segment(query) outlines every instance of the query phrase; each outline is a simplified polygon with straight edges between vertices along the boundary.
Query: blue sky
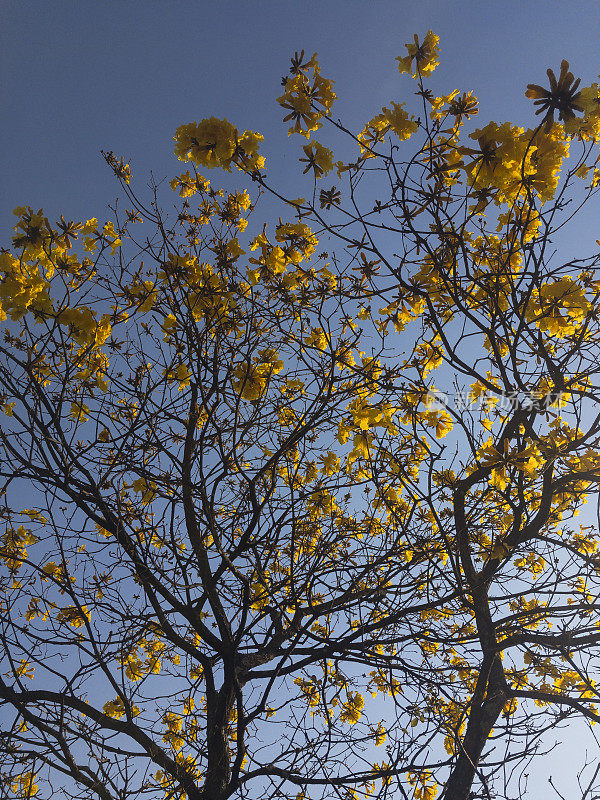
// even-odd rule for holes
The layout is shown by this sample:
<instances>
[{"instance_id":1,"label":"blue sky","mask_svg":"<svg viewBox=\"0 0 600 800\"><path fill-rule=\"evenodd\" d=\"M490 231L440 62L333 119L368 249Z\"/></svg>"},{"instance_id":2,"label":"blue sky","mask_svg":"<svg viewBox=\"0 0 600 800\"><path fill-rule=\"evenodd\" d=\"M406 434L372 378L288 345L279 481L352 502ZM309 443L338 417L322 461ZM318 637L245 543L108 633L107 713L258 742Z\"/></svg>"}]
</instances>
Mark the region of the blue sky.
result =
<instances>
[{"instance_id":1,"label":"blue sky","mask_svg":"<svg viewBox=\"0 0 600 800\"><path fill-rule=\"evenodd\" d=\"M336 113L357 130L389 100L413 100L414 83L397 72L394 60L415 31L423 35L429 27L441 36L442 63L431 80L433 90L474 89L482 102L478 126L490 120L532 123L532 106L523 96L527 82L545 82L545 69L565 58L588 85L600 71L597 36L600 25L600 4L595 0L565 4L551 1L419 0L300 0L132 1L55 0L51 3L5 0L1 5L0 57L2 78L1 105L3 113L2 196L0 200L1 244L8 244L15 205L43 206L50 218L103 216L118 187L99 154L101 147L131 159L138 187L145 186L151 170L158 179L182 171L172 152L172 134L179 124L209 116L226 117L242 128L260 130L268 138L263 146L271 176L279 174L284 182L295 175L300 142L287 140L281 110L275 101L292 52L297 49L319 52L323 74L336 81Z\"/></svg>"}]
</instances>

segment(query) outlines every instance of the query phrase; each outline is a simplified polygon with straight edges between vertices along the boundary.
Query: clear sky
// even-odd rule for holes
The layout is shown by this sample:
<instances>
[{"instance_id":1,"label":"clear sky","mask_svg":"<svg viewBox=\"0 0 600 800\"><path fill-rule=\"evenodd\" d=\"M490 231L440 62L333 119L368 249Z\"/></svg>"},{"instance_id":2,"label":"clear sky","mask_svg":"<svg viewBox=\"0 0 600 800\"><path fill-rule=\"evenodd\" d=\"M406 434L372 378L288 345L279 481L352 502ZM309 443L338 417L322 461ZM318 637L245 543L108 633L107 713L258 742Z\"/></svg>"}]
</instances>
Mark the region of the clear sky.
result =
<instances>
[{"instance_id":1,"label":"clear sky","mask_svg":"<svg viewBox=\"0 0 600 800\"><path fill-rule=\"evenodd\" d=\"M390 100L405 101L416 87L397 73L395 60L415 31L421 35L431 28L440 36L441 64L429 83L435 91L474 90L481 102L477 126L492 120L532 125L533 108L523 95L527 82L544 82L548 65L558 70L562 58L569 59L573 73L589 85L600 73L600 0L561 2L554 0L410 0L172 0L137 2L130 0L60 0L44 1L4 0L0 4L0 43L2 128L0 218L0 247L9 245L15 205L43 206L50 218L107 218L107 204L114 198L117 184L98 151L111 150L131 161L137 186L145 184L152 170L157 179L183 171L173 155L172 136L177 125L209 116L226 117L239 127L261 131L267 138L262 148L270 175L289 181L297 162L299 142L289 143L276 97L281 93L280 81L295 50L318 51L324 75L335 80L339 100L334 110L356 131ZM554 774L568 772L569 749L578 747L576 734L563 734L570 743L551 757ZM543 767L535 798L548 796Z\"/></svg>"}]
</instances>

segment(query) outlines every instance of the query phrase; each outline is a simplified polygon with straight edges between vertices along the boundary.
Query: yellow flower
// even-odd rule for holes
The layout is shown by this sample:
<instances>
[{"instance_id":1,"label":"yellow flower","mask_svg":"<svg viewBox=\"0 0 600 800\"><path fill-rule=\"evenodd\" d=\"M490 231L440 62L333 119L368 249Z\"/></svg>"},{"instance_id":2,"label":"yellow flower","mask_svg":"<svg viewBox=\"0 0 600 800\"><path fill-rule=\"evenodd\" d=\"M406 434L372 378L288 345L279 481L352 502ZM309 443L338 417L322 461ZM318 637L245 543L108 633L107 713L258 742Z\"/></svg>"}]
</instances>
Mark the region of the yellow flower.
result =
<instances>
[{"instance_id":1,"label":"yellow flower","mask_svg":"<svg viewBox=\"0 0 600 800\"><path fill-rule=\"evenodd\" d=\"M174 178L170 182L170 186L173 191L177 191L180 197L185 198L192 196L198 192L206 192L210 187L210 182L202 176L198 174L191 176L189 170L188 171Z\"/></svg>"},{"instance_id":2,"label":"yellow flower","mask_svg":"<svg viewBox=\"0 0 600 800\"><path fill-rule=\"evenodd\" d=\"M258 155L258 148L260 143L264 141L264 136L256 132L246 130L240 137L238 143L238 154L236 163L241 170L249 172L264 169L265 160L263 156Z\"/></svg>"},{"instance_id":3,"label":"yellow flower","mask_svg":"<svg viewBox=\"0 0 600 800\"><path fill-rule=\"evenodd\" d=\"M398 136L400 140L406 140L418 129L418 125L414 118L407 113L403 107L406 104L391 102L391 108L383 107L382 114L390 129Z\"/></svg>"},{"instance_id":4,"label":"yellow flower","mask_svg":"<svg viewBox=\"0 0 600 800\"><path fill-rule=\"evenodd\" d=\"M48 294L49 282L43 278L37 266L27 262L25 258L17 259L8 252L0 253L0 274L1 278L0 289L0 321L6 320L8 312L12 320L20 320L29 310L43 312L49 315L52 311L52 301Z\"/></svg>"},{"instance_id":5,"label":"yellow flower","mask_svg":"<svg viewBox=\"0 0 600 800\"><path fill-rule=\"evenodd\" d=\"M285 254L287 261L297 265L304 259L309 259L315 251L318 244L318 240L309 227L301 222L296 223L282 223L277 226L275 235L276 241L282 244L285 249Z\"/></svg>"},{"instance_id":6,"label":"yellow flower","mask_svg":"<svg viewBox=\"0 0 600 800\"><path fill-rule=\"evenodd\" d=\"M349 456L349 460L354 460L358 458L368 459L370 454L369 447L372 437L369 433L356 433L353 437L353 448Z\"/></svg>"},{"instance_id":7,"label":"yellow flower","mask_svg":"<svg viewBox=\"0 0 600 800\"><path fill-rule=\"evenodd\" d=\"M199 165L209 168L221 167L227 171L231 171L231 164L235 163L242 171L251 171L262 168L264 160L258 153L258 146L265 138L257 132L245 131L242 135L229 121L211 117L198 122L185 124L177 128L175 136L175 153L181 162L190 160Z\"/></svg>"},{"instance_id":8,"label":"yellow flower","mask_svg":"<svg viewBox=\"0 0 600 800\"><path fill-rule=\"evenodd\" d=\"M312 493L309 497L307 502L307 506L310 517L314 520L324 517L330 517L340 510L334 498L327 489L322 488L317 491Z\"/></svg>"},{"instance_id":9,"label":"yellow flower","mask_svg":"<svg viewBox=\"0 0 600 800\"><path fill-rule=\"evenodd\" d=\"M339 471L340 465L340 460L338 456L332 451L328 451L326 455L321 454L320 458L321 458L323 465L321 469L321 472L326 475L332 475Z\"/></svg>"},{"instance_id":10,"label":"yellow flower","mask_svg":"<svg viewBox=\"0 0 600 800\"><path fill-rule=\"evenodd\" d=\"M114 718L119 719L125 715L126 710L122 699L119 697L104 704L103 710L106 715ZM131 715L134 717L140 714L140 710L136 705L131 705Z\"/></svg>"},{"instance_id":11,"label":"yellow flower","mask_svg":"<svg viewBox=\"0 0 600 800\"><path fill-rule=\"evenodd\" d=\"M314 169L315 178L317 179L328 173L333 167L333 154L330 149L313 140L308 144L303 146L303 151L307 157L299 160L308 164L302 173L307 173L310 169Z\"/></svg>"},{"instance_id":12,"label":"yellow flower","mask_svg":"<svg viewBox=\"0 0 600 800\"><path fill-rule=\"evenodd\" d=\"M305 344L308 346L313 347L321 351L326 350L328 345L328 339L322 328L313 328L309 336L305 340Z\"/></svg>"},{"instance_id":13,"label":"yellow flower","mask_svg":"<svg viewBox=\"0 0 600 800\"><path fill-rule=\"evenodd\" d=\"M71 419L76 422L86 422L89 418L88 414L90 409L88 408L86 404L81 401L71 403L70 414Z\"/></svg>"},{"instance_id":14,"label":"yellow flower","mask_svg":"<svg viewBox=\"0 0 600 800\"><path fill-rule=\"evenodd\" d=\"M26 659L21 659L19 666L17 668L16 672L19 677L26 677L33 681L34 675L35 667L30 664Z\"/></svg>"},{"instance_id":15,"label":"yellow flower","mask_svg":"<svg viewBox=\"0 0 600 800\"><path fill-rule=\"evenodd\" d=\"M175 136L175 153L180 160L184 161L191 160L198 164L209 168L222 167L229 170L236 146L237 132L234 126L226 120L222 120L211 117L198 123L185 124L177 128Z\"/></svg>"},{"instance_id":16,"label":"yellow flower","mask_svg":"<svg viewBox=\"0 0 600 800\"><path fill-rule=\"evenodd\" d=\"M399 63L398 68L401 73L408 72L416 79L421 75L427 75L431 74L439 63L439 37L429 30L426 35L422 43L420 45L417 34L414 34L414 43L407 43L406 46L408 52L407 56L395 58Z\"/></svg>"},{"instance_id":17,"label":"yellow flower","mask_svg":"<svg viewBox=\"0 0 600 800\"><path fill-rule=\"evenodd\" d=\"M162 325L162 329L165 335L166 340L170 335L177 327L178 325L176 317L172 314L169 314L163 321Z\"/></svg>"},{"instance_id":18,"label":"yellow flower","mask_svg":"<svg viewBox=\"0 0 600 800\"><path fill-rule=\"evenodd\" d=\"M84 306L80 308L67 308L60 312L56 318L59 323L69 327L69 334L76 342L84 347L94 347L103 345L110 335L112 328L109 314L104 314L99 322L96 319L96 311Z\"/></svg>"},{"instance_id":19,"label":"yellow flower","mask_svg":"<svg viewBox=\"0 0 600 800\"><path fill-rule=\"evenodd\" d=\"M562 337L575 334L579 325L583 324L592 307L586 296L582 287L568 275L556 281L544 283L530 299L525 310L526 319L534 322L539 329L557 337Z\"/></svg>"},{"instance_id":20,"label":"yellow flower","mask_svg":"<svg viewBox=\"0 0 600 800\"><path fill-rule=\"evenodd\" d=\"M191 374L186 364L181 363L173 369L162 371L169 383L179 381L179 391L190 384Z\"/></svg>"},{"instance_id":21,"label":"yellow flower","mask_svg":"<svg viewBox=\"0 0 600 800\"><path fill-rule=\"evenodd\" d=\"M357 137L361 147L361 159L375 157L376 153L372 150L376 145L384 141L386 134L391 130L402 140L408 139L418 128L417 122L403 109L404 103L391 102L391 108L384 107L381 113L369 121Z\"/></svg>"},{"instance_id":22,"label":"yellow flower","mask_svg":"<svg viewBox=\"0 0 600 800\"><path fill-rule=\"evenodd\" d=\"M492 121L483 128L475 130L469 137L477 142L477 148L461 147L457 151L462 155L472 156L472 161L465 164L464 169L474 189L484 189L492 187L497 190L497 201L512 200L517 197L523 186L523 175L529 176L535 171L532 165L535 149L531 145L531 136L521 128L505 123L500 125Z\"/></svg>"},{"instance_id":23,"label":"yellow flower","mask_svg":"<svg viewBox=\"0 0 600 800\"><path fill-rule=\"evenodd\" d=\"M272 348L267 348L259 352L254 364L240 363L234 369L233 389L245 400L254 401L259 399L265 390L272 375L277 374L283 369L283 361L279 359L279 354Z\"/></svg>"},{"instance_id":24,"label":"yellow flower","mask_svg":"<svg viewBox=\"0 0 600 800\"><path fill-rule=\"evenodd\" d=\"M319 688L311 681L300 677L293 680L293 683L299 686L302 693L302 696L309 706L317 706L319 703Z\"/></svg>"},{"instance_id":25,"label":"yellow flower","mask_svg":"<svg viewBox=\"0 0 600 800\"><path fill-rule=\"evenodd\" d=\"M60 622L65 622L75 629L81 627L85 624L86 618L89 622L90 617L90 613L86 605L82 605L80 609L75 606L68 606L62 609L58 612L57 619Z\"/></svg>"},{"instance_id":26,"label":"yellow flower","mask_svg":"<svg viewBox=\"0 0 600 800\"><path fill-rule=\"evenodd\" d=\"M342 706L342 710L340 714L340 720L349 724L354 724L358 722L362 715L362 709L364 706L364 697L357 692L352 692L348 692L347 701Z\"/></svg>"},{"instance_id":27,"label":"yellow flower","mask_svg":"<svg viewBox=\"0 0 600 800\"><path fill-rule=\"evenodd\" d=\"M0 538L0 558L6 565L12 573L17 572L21 567L24 561L27 557L27 545L35 544L38 540L36 536L23 526L20 526L16 529L12 528L8 528Z\"/></svg>"},{"instance_id":28,"label":"yellow flower","mask_svg":"<svg viewBox=\"0 0 600 800\"><path fill-rule=\"evenodd\" d=\"M157 496L157 484L153 481L148 481L144 478L139 478L133 481L132 486L135 492L140 493L142 496L140 502L142 505L146 505L152 502L152 500Z\"/></svg>"},{"instance_id":29,"label":"yellow flower","mask_svg":"<svg viewBox=\"0 0 600 800\"><path fill-rule=\"evenodd\" d=\"M225 247L226 247L227 258L232 261L236 260L242 255L246 253L241 247L236 236L227 242Z\"/></svg>"},{"instance_id":30,"label":"yellow flower","mask_svg":"<svg viewBox=\"0 0 600 800\"><path fill-rule=\"evenodd\" d=\"M387 732L385 728L381 722L375 727L371 728L376 746L381 746L386 740L387 736Z\"/></svg>"},{"instance_id":31,"label":"yellow flower","mask_svg":"<svg viewBox=\"0 0 600 800\"><path fill-rule=\"evenodd\" d=\"M332 106L336 96L332 88L333 82L322 77L315 54L312 59L293 75L286 80L284 94L278 98L278 102L288 113L284 118L284 122L293 121L293 126L289 128L288 135L299 133L309 138L311 132L321 127L321 119L330 112ZM310 68L313 74L312 82L307 72Z\"/></svg>"},{"instance_id":32,"label":"yellow flower","mask_svg":"<svg viewBox=\"0 0 600 800\"><path fill-rule=\"evenodd\" d=\"M432 410L434 411L423 412L422 417L426 424L435 428L435 432L436 438L444 438L453 428L453 423L452 418L448 412L441 410Z\"/></svg>"},{"instance_id":33,"label":"yellow flower","mask_svg":"<svg viewBox=\"0 0 600 800\"><path fill-rule=\"evenodd\" d=\"M36 774L31 771L23 772L12 785L12 790L17 797L25 799L26 798L30 798L34 796L38 793L38 785L34 783Z\"/></svg>"},{"instance_id":34,"label":"yellow flower","mask_svg":"<svg viewBox=\"0 0 600 800\"><path fill-rule=\"evenodd\" d=\"M104 225L102 235L106 243L110 246L112 255L116 252L116 249L122 245L122 241L114 227L113 223L109 221Z\"/></svg>"}]
</instances>

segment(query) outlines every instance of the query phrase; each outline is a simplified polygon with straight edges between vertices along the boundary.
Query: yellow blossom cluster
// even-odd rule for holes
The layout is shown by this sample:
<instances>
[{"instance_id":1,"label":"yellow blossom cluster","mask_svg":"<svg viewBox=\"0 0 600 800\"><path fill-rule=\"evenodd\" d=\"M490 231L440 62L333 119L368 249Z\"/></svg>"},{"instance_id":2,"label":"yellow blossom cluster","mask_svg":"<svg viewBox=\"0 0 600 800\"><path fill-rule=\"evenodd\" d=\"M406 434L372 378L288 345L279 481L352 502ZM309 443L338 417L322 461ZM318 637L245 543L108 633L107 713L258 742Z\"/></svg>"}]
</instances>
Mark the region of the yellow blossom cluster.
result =
<instances>
[{"instance_id":1,"label":"yellow blossom cluster","mask_svg":"<svg viewBox=\"0 0 600 800\"><path fill-rule=\"evenodd\" d=\"M349 691L346 700L342 705L340 716L341 720L349 724L356 724L360 719L362 715L362 710L364 706L364 698L360 693Z\"/></svg>"},{"instance_id":2,"label":"yellow blossom cluster","mask_svg":"<svg viewBox=\"0 0 600 800\"><path fill-rule=\"evenodd\" d=\"M85 625L86 621L89 621L91 614L86 605L79 606L68 606L61 609L59 611L56 618L58 622L64 622L74 628L79 628Z\"/></svg>"},{"instance_id":3,"label":"yellow blossom cluster","mask_svg":"<svg viewBox=\"0 0 600 800\"><path fill-rule=\"evenodd\" d=\"M20 320L29 309L50 315L52 311L52 302L48 292L49 283L41 274L38 266L22 259L18 259L9 253L5 252L0 254L0 274L2 278L0 285L0 321L6 320L8 312L12 320Z\"/></svg>"},{"instance_id":4,"label":"yellow blossom cluster","mask_svg":"<svg viewBox=\"0 0 600 800\"><path fill-rule=\"evenodd\" d=\"M197 173L193 177L189 170L177 176L170 181L170 186L172 190L178 193L181 198L186 198L190 197L199 192L206 193L210 187L210 181Z\"/></svg>"},{"instance_id":5,"label":"yellow blossom cluster","mask_svg":"<svg viewBox=\"0 0 600 800\"><path fill-rule=\"evenodd\" d=\"M118 719L122 718L127 713L127 709L123 700L122 697L117 697L116 699L106 702L103 707L103 712L108 716ZM133 704L129 703L128 705L131 716L136 718L140 713L140 709Z\"/></svg>"},{"instance_id":6,"label":"yellow blossom cluster","mask_svg":"<svg viewBox=\"0 0 600 800\"><path fill-rule=\"evenodd\" d=\"M264 168L264 157L258 154L258 149L264 138L261 134L247 130L242 133L228 121L212 117L201 121L182 125L175 131L175 155L182 161L192 161L199 166L210 168L220 167L230 172L232 163L244 172L252 172Z\"/></svg>"},{"instance_id":7,"label":"yellow blossom cluster","mask_svg":"<svg viewBox=\"0 0 600 800\"><path fill-rule=\"evenodd\" d=\"M373 149L378 144L383 142L387 133L391 131L402 141L409 139L418 129L418 124L414 117L404 110L404 103L398 103L392 102L390 108L384 107L381 113L370 120L359 134L357 138L361 148L361 157L365 159L377 156Z\"/></svg>"},{"instance_id":8,"label":"yellow blossom cluster","mask_svg":"<svg viewBox=\"0 0 600 800\"><path fill-rule=\"evenodd\" d=\"M333 154L331 150L313 139L310 143L303 145L303 150L306 157L299 160L306 163L306 168L302 171L305 173L312 169L313 170L315 179L320 178L329 173L333 167Z\"/></svg>"},{"instance_id":9,"label":"yellow blossom cluster","mask_svg":"<svg viewBox=\"0 0 600 800\"><path fill-rule=\"evenodd\" d=\"M23 526L16 528L10 527L1 535L0 554L0 558L12 573L19 571L27 557L27 546L34 544L38 541L37 537L28 529Z\"/></svg>"},{"instance_id":10,"label":"yellow blossom cluster","mask_svg":"<svg viewBox=\"0 0 600 800\"><path fill-rule=\"evenodd\" d=\"M535 323L538 328L552 336L560 337L571 336L581 327L592 308L583 288L572 277L566 276L558 280L544 283L532 294L525 308L525 315L527 320Z\"/></svg>"},{"instance_id":11,"label":"yellow blossom cluster","mask_svg":"<svg viewBox=\"0 0 600 800\"><path fill-rule=\"evenodd\" d=\"M11 787L14 794L22 800L26 800L37 795L39 789L38 784L35 783L36 775L33 771L26 771L21 774L13 783Z\"/></svg>"},{"instance_id":12,"label":"yellow blossom cluster","mask_svg":"<svg viewBox=\"0 0 600 800\"><path fill-rule=\"evenodd\" d=\"M323 77L320 72L320 67L315 54L306 64L297 64L295 73L286 79L284 94L278 98L279 104L288 112L284 118L284 122L292 121L293 125L289 129L289 134L299 133L309 138L311 133L321 127L323 117L329 114L336 98L333 88L333 82Z\"/></svg>"},{"instance_id":13,"label":"yellow blossom cluster","mask_svg":"<svg viewBox=\"0 0 600 800\"><path fill-rule=\"evenodd\" d=\"M199 261L197 257L190 254L180 255L170 254L159 276L164 285L171 285L174 280L185 291L183 312L187 306L194 319L218 320L228 318L235 312L236 302L225 278L209 263ZM221 257L232 260L242 252L236 239L231 239L222 244ZM163 330L167 336L177 328L177 317L171 313L163 323Z\"/></svg>"},{"instance_id":14,"label":"yellow blossom cluster","mask_svg":"<svg viewBox=\"0 0 600 800\"><path fill-rule=\"evenodd\" d=\"M414 34L414 41L406 44L408 55L397 57L398 65L398 70L402 73L410 73L414 78L418 78L423 75L427 76L431 74L439 64L439 37L429 29L422 42L419 42L418 34Z\"/></svg>"},{"instance_id":15,"label":"yellow blossom cluster","mask_svg":"<svg viewBox=\"0 0 600 800\"><path fill-rule=\"evenodd\" d=\"M244 400L257 401L263 394L271 377L279 373L283 369L284 363L279 357L279 353L272 348L266 348L259 352L252 363L240 363L233 369L233 388Z\"/></svg>"},{"instance_id":16,"label":"yellow blossom cluster","mask_svg":"<svg viewBox=\"0 0 600 800\"><path fill-rule=\"evenodd\" d=\"M148 505L153 501L157 494L157 485L154 481L141 477L133 480L132 487L135 492L141 495L140 502L143 505Z\"/></svg>"},{"instance_id":17,"label":"yellow blossom cluster","mask_svg":"<svg viewBox=\"0 0 600 800\"><path fill-rule=\"evenodd\" d=\"M294 679L294 684L300 688L301 694L302 697L309 707L314 707L319 705L320 699L319 689L314 681L300 677Z\"/></svg>"},{"instance_id":18,"label":"yellow blossom cluster","mask_svg":"<svg viewBox=\"0 0 600 800\"><path fill-rule=\"evenodd\" d=\"M120 660L121 664L125 667L125 674L128 679L134 682L138 681L150 674L159 674L161 670L161 661L160 657L165 649L165 644L156 638L141 637L132 647L127 650Z\"/></svg>"}]
</instances>

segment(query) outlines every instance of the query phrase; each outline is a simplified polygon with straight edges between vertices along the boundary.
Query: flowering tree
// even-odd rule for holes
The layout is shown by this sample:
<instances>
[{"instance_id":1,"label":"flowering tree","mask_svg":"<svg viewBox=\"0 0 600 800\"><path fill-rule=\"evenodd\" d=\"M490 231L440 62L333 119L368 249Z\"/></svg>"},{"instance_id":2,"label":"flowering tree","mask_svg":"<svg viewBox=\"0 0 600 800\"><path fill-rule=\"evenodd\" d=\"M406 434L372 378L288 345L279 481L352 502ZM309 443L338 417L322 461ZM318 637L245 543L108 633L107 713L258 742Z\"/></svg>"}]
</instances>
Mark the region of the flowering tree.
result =
<instances>
[{"instance_id":1,"label":"flowering tree","mask_svg":"<svg viewBox=\"0 0 600 800\"><path fill-rule=\"evenodd\" d=\"M398 69L416 80L416 108L392 102L354 134L331 115L335 96L316 59L296 54L280 100L291 134L307 138L299 156L313 199L283 197L259 153L263 136L212 117L177 128L175 153L189 168L170 183L180 200L175 213L165 213L158 186L148 200L132 190L129 165L105 153L131 208L108 222L50 220L27 206L18 209L13 247L0 255L3 338L1 353L2 598L0 694L4 722L0 740L6 796L90 798L299 798L384 796L422 800L527 795L525 769L549 744L545 734L571 718L597 722L599 532L588 510L600 476L598 253L562 259L554 241L598 189L599 85L579 89L565 61L547 89L531 84L527 91L542 118L531 128L492 122L472 130L479 103L471 91L435 97L425 82L438 63L438 38L430 31L398 58ZM251 212L265 193L278 201L289 218L257 226ZM247 186L218 189L198 170L235 168ZM339 182L326 189L318 182L335 168ZM321 128L328 146L312 138Z\"/></svg>"}]
</instances>

